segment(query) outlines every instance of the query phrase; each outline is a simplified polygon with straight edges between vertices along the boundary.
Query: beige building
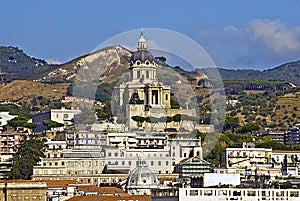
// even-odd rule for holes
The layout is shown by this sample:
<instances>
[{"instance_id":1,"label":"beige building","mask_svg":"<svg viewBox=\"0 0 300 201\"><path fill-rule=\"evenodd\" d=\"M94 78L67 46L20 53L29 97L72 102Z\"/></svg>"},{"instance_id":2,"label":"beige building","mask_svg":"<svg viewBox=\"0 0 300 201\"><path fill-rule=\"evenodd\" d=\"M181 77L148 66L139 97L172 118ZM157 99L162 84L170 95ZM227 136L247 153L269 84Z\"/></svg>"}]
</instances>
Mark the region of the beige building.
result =
<instances>
[{"instance_id":1,"label":"beige building","mask_svg":"<svg viewBox=\"0 0 300 201\"><path fill-rule=\"evenodd\" d=\"M184 109L171 109L171 87L159 81L157 74L157 69L162 67L158 65L155 59L149 51L147 51L147 44L142 31L138 43L137 51L132 54L129 71L130 73L126 80L123 81L119 86L115 87L114 96L115 94L114 100L116 100L116 105L112 108L115 109L114 114L119 117L127 117L127 125L129 129L161 130L166 129L166 122L156 122L155 118L170 116L173 116L177 114L183 114L191 116L195 116L196 114L195 109ZM147 122L140 123L132 120L132 116L151 117L155 117L151 119L151 123ZM170 127L178 129L181 125L177 122L170 122ZM187 123L183 126L187 129L192 130L192 125Z\"/></svg>"},{"instance_id":2,"label":"beige building","mask_svg":"<svg viewBox=\"0 0 300 201\"><path fill-rule=\"evenodd\" d=\"M10 180L0 183L0 201L9 201L22 200L20 201L27 200L33 200L46 201L46 198L47 186L46 182L39 181L23 180Z\"/></svg>"},{"instance_id":3,"label":"beige building","mask_svg":"<svg viewBox=\"0 0 300 201\"><path fill-rule=\"evenodd\" d=\"M242 176L253 176L258 170L262 171L262 169L270 169L272 166L272 148L255 148L253 143L244 143L242 148L226 148L225 151L225 166L230 169L232 168L237 170L241 175Z\"/></svg>"}]
</instances>

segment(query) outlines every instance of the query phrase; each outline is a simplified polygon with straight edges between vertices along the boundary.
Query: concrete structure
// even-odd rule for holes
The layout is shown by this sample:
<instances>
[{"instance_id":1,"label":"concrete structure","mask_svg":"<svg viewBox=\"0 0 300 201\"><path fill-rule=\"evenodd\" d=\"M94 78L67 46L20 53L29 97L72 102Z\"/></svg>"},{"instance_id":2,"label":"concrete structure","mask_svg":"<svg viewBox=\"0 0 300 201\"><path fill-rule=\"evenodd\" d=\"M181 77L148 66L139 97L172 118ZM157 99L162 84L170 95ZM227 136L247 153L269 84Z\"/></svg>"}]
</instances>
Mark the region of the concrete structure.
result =
<instances>
[{"instance_id":1,"label":"concrete structure","mask_svg":"<svg viewBox=\"0 0 300 201\"><path fill-rule=\"evenodd\" d=\"M39 132L46 131L47 129L47 128L43 123L44 120L52 120L59 123L66 125L72 125L75 115L80 113L82 111L75 109L69 109L64 108L60 109L52 109L46 112L37 114L32 117L32 122L38 125L37 126L37 127L33 129L33 132Z\"/></svg>"}]
</instances>

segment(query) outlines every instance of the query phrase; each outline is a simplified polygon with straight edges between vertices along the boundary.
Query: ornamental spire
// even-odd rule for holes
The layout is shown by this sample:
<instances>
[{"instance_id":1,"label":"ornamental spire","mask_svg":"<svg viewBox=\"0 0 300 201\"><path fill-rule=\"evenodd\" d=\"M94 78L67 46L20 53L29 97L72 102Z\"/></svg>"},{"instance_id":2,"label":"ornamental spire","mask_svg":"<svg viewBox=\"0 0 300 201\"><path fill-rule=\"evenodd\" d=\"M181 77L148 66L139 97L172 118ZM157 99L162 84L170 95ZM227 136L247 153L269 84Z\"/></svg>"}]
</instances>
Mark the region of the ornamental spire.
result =
<instances>
[{"instance_id":1,"label":"ornamental spire","mask_svg":"<svg viewBox=\"0 0 300 201\"><path fill-rule=\"evenodd\" d=\"M143 35L143 27L141 30L140 37L138 43L138 48L136 49L141 50L146 50L147 48L146 40Z\"/></svg>"}]
</instances>

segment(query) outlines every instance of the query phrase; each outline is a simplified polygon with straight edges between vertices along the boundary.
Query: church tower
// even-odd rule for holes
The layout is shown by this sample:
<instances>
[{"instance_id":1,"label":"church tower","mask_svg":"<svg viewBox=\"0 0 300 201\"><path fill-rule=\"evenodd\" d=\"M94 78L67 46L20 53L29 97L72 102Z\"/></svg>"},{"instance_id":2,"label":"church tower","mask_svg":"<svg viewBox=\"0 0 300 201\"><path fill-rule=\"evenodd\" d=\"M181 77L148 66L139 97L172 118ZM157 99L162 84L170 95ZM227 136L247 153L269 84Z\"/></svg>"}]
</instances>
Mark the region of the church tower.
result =
<instances>
[{"instance_id":1,"label":"church tower","mask_svg":"<svg viewBox=\"0 0 300 201\"><path fill-rule=\"evenodd\" d=\"M144 36L143 31L141 31L137 46L137 51L133 52L130 60L129 73L129 78L128 82L124 83L117 87L119 90L119 95L120 99L119 106L121 107L125 107L127 121L127 125L130 129L134 128L135 129L142 126L135 122L130 118L133 116L143 116L141 117L154 116L150 113L151 108L155 108L157 112L156 116L165 116L165 110L171 107L170 102L171 95L169 86L165 86L163 83L158 81L157 74L157 69L159 67L155 59L151 53L147 49L147 42Z\"/></svg>"}]
</instances>

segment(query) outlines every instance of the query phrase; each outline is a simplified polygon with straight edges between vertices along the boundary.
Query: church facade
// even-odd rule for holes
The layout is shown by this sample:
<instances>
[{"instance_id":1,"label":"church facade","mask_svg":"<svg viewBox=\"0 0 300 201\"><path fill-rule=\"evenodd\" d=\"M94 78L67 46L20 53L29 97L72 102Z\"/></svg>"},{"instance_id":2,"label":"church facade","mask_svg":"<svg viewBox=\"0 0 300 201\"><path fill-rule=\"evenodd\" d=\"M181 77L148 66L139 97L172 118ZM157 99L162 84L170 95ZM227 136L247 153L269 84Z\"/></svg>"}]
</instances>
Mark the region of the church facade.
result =
<instances>
[{"instance_id":1,"label":"church facade","mask_svg":"<svg viewBox=\"0 0 300 201\"><path fill-rule=\"evenodd\" d=\"M137 51L133 53L130 62L128 82L122 83L114 89L118 92L118 101L117 107L123 107L124 113L127 120L126 124L129 129L161 130L167 129L166 122L158 121L157 119L162 117L173 116L177 114L183 114L192 116L196 115L195 109L175 109L171 108L171 87L159 81L157 74L157 69L160 67L154 57L147 49L147 43L142 31L138 43ZM136 116L146 118L150 118L150 121L140 122L134 121L131 117ZM176 129L180 126L178 122L169 122L168 126Z\"/></svg>"}]
</instances>

